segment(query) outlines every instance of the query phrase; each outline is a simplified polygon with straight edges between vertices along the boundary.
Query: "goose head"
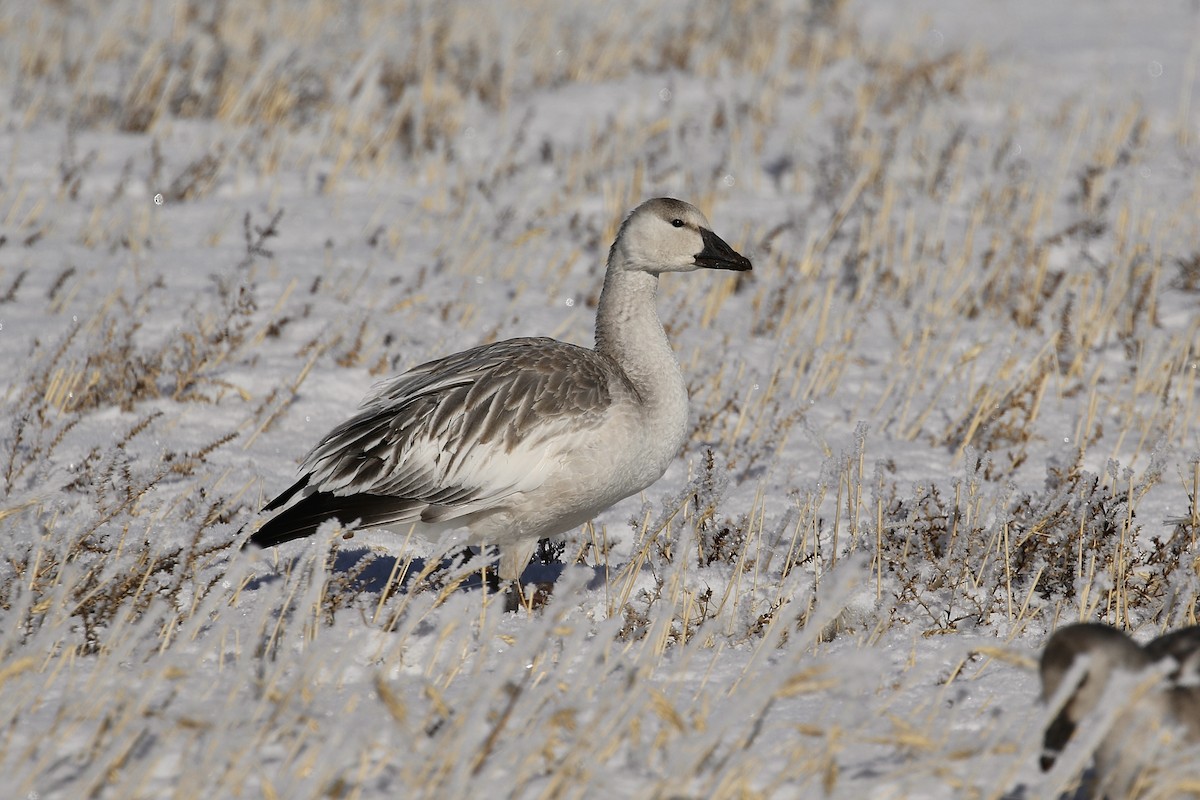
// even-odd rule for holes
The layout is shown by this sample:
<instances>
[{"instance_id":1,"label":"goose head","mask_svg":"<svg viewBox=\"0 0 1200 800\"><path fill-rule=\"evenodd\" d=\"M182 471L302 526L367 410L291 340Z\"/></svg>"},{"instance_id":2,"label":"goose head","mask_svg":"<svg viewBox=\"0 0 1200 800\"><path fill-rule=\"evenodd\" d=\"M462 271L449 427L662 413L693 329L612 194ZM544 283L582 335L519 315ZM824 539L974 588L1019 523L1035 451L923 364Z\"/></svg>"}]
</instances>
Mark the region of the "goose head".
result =
<instances>
[{"instance_id":1,"label":"goose head","mask_svg":"<svg viewBox=\"0 0 1200 800\"><path fill-rule=\"evenodd\" d=\"M1041 764L1043 770L1049 770L1079 724L1101 701L1113 673L1117 671L1137 672L1154 662L1150 655L1124 633L1108 626L1094 623L1082 623L1061 628L1048 641L1040 663L1043 700L1047 702L1056 694L1077 660L1086 659L1083 675L1074 692L1045 731Z\"/></svg>"},{"instance_id":2,"label":"goose head","mask_svg":"<svg viewBox=\"0 0 1200 800\"><path fill-rule=\"evenodd\" d=\"M699 209L685 202L670 198L657 198L645 202L632 211L622 225L610 252L609 264L627 271L640 271L657 275L664 272L687 272L703 268L742 271L752 270L751 262L733 249L712 231L708 221Z\"/></svg>"}]
</instances>

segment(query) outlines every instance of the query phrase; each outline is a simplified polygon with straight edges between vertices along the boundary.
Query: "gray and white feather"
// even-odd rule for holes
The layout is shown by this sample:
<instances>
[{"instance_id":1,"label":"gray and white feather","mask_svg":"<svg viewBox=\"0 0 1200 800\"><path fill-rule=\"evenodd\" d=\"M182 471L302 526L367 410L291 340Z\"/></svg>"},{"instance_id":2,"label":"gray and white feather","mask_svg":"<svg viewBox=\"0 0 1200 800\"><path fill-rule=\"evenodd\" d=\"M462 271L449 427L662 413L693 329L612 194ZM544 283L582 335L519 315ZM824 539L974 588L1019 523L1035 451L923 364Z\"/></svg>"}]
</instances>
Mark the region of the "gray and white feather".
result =
<instances>
[{"instance_id":1,"label":"gray and white feather","mask_svg":"<svg viewBox=\"0 0 1200 800\"><path fill-rule=\"evenodd\" d=\"M464 543L499 545L501 578L516 582L540 539L561 534L583 524L608 506L649 486L662 475L687 438L688 399L682 374L657 314L656 293L660 273L701 269L751 270L751 263L714 234L701 211L679 200L660 198L644 202L625 219L611 248L597 311L594 350L546 338L519 338L473 348L419 366L374 388L357 414L336 427L303 459L302 478L263 509L278 512L248 539L263 548L313 534L325 519L408 530L435 541L448 530L466 528Z\"/></svg>"},{"instance_id":2,"label":"gray and white feather","mask_svg":"<svg viewBox=\"0 0 1200 800\"><path fill-rule=\"evenodd\" d=\"M1183 742L1200 743L1200 626L1171 631L1141 647L1123 632L1104 624L1086 623L1062 627L1048 640L1040 664L1043 700L1050 702L1072 674L1079 677L1059 712L1045 730L1041 767L1049 771L1080 725L1101 712L1110 711L1112 723L1095 750L1096 773L1092 796L1129 797L1143 769L1152 761L1157 750ZM1128 679L1131 685L1141 679L1153 681L1146 693L1129 696L1113 691L1118 677Z\"/></svg>"}]
</instances>

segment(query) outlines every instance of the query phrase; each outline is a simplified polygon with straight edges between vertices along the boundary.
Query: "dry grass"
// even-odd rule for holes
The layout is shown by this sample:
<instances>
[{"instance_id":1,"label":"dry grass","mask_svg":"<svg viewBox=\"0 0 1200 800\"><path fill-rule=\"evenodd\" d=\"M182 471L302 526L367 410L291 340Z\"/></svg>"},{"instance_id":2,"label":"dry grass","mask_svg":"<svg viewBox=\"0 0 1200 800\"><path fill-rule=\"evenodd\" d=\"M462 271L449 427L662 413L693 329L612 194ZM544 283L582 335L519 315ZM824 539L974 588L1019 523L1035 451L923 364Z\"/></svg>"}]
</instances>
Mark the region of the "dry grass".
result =
<instances>
[{"instance_id":1,"label":"dry grass","mask_svg":"<svg viewBox=\"0 0 1200 800\"><path fill-rule=\"evenodd\" d=\"M16 796L161 797L165 778L177 796L369 797L418 786L430 796L463 796L500 785L525 796L579 796L584 785L614 794L862 796L861 771L970 796L1002 796L1034 756L1021 734L1034 712L992 714L980 688L1022 654L993 644L1028 641L1060 621L1097 618L1136 630L1196 623L1200 461L1195 455L1200 337L1195 185L1172 206L1146 201L1135 177L1163 140L1141 107L1010 109L1011 127L980 121L970 103L994 73L981 54L864 43L840 3L691 3L678 14L523 0L489 6L320 2L273 5L124 3L122 15L66 2L0 9L1 81L13 97L13 155L0 178L0 315L23 346L7 368L0 456L0 522L10 542L0 567L0 757ZM538 612L510 615L472 580L475 563L439 573L404 541L398 557L343 558L321 546L267 565L236 554L237 529L369 380L478 340L539 332L587 342L603 254L625 209L655 193L692 198L756 265L752 277L663 280L661 307L693 394L693 431L679 470L644 495L641 511L609 513L555 556L571 561ZM522 319L551 304L558 330L534 329ZM920 642L951 635L955 644L922 652Z\"/></svg>"}]
</instances>

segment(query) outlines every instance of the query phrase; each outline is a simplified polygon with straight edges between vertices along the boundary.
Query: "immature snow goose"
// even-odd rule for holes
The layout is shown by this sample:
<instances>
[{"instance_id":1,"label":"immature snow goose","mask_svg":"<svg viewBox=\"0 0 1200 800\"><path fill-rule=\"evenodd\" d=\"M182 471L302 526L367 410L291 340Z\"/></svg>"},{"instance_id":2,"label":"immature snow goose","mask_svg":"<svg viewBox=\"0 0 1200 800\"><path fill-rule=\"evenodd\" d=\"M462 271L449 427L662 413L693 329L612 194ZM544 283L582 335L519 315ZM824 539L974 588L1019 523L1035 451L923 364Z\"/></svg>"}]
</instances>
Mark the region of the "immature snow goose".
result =
<instances>
[{"instance_id":1,"label":"immature snow goose","mask_svg":"<svg viewBox=\"0 0 1200 800\"><path fill-rule=\"evenodd\" d=\"M1048 640L1039 666L1045 702L1051 700L1078 660L1086 659L1079 684L1045 732L1041 769L1049 770L1082 721L1104 703L1124 703L1127 707L1120 711L1095 752L1096 776L1093 788L1094 797L1127 797L1133 789L1139 774L1159 749L1181 741L1200 743L1200 626L1180 629L1140 646L1124 633L1106 625L1086 622L1061 628ZM1143 672L1150 681L1152 669L1161 672L1161 683L1142 695L1122 697L1106 691L1116 674L1136 675Z\"/></svg>"},{"instance_id":2,"label":"immature snow goose","mask_svg":"<svg viewBox=\"0 0 1200 800\"><path fill-rule=\"evenodd\" d=\"M332 430L304 459L301 478L262 510L279 512L250 537L249 542L266 548L313 534L325 519L414 532L435 542L454 529L468 529L462 543L499 546L501 580L517 583L539 540L574 529L614 503L655 483L681 449L687 435L688 399L680 369L656 312L656 292L660 273L701 269L751 270L751 262L715 235L701 211L680 200L660 198L644 202L625 219L611 248L596 317L594 350L546 338L519 338L480 346L421 365L372 389L357 414Z\"/></svg>"}]
</instances>

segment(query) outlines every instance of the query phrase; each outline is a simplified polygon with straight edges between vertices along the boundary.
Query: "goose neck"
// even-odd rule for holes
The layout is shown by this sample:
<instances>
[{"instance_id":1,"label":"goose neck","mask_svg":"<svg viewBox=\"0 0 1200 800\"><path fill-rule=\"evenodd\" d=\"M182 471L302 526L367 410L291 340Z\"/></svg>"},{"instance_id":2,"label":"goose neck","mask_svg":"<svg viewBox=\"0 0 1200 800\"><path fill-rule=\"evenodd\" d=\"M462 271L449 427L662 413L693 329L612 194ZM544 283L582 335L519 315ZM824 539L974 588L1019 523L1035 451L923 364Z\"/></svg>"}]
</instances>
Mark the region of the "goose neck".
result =
<instances>
[{"instance_id":1,"label":"goose neck","mask_svg":"<svg viewBox=\"0 0 1200 800\"><path fill-rule=\"evenodd\" d=\"M648 272L610 267L607 272L597 311L596 328L596 351L616 361L648 403L665 391L677 394L682 382L677 361L658 316L656 303L657 299L658 276Z\"/></svg>"}]
</instances>

